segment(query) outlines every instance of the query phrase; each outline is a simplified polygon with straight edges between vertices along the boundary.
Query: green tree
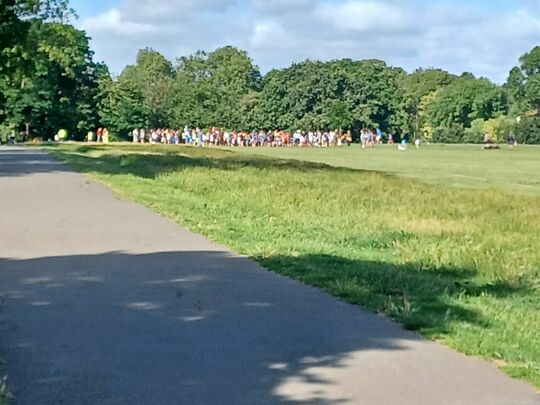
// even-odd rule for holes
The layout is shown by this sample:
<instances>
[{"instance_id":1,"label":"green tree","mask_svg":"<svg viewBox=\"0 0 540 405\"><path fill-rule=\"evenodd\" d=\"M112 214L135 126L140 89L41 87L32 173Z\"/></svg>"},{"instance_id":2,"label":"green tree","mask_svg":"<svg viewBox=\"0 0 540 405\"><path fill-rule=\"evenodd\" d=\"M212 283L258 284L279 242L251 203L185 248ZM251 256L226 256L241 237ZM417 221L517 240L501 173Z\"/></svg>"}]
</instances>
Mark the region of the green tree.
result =
<instances>
[{"instance_id":1,"label":"green tree","mask_svg":"<svg viewBox=\"0 0 540 405\"><path fill-rule=\"evenodd\" d=\"M87 37L84 32L76 30L73 26L55 22L44 22L38 19L27 21L28 28L25 38L25 42L17 45L16 50L10 59L14 64L3 78L0 87L4 102L3 115L2 119L17 127L27 123L42 135L50 136L60 128L67 128L71 133L80 132L94 124L95 118L94 98L97 91L96 75L100 67L93 63Z\"/></svg>"},{"instance_id":2,"label":"green tree","mask_svg":"<svg viewBox=\"0 0 540 405\"><path fill-rule=\"evenodd\" d=\"M414 133L416 137L430 138L431 134L423 129L427 128L425 109L426 111L426 101L432 99L437 91L445 87L454 81L457 77L441 69L419 69L409 75L405 76L402 82L402 87L405 106L404 107L407 115L407 124L409 130Z\"/></svg>"},{"instance_id":3,"label":"green tree","mask_svg":"<svg viewBox=\"0 0 540 405\"><path fill-rule=\"evenodd\" d=\"M438 90L435 96L431 102L427 107L427 121L432 128L449 128L455 125L460 125L465 128L470 127L472 121L479 119L490 119L506 113L508 109L508 104L506 94L503 89L497 86L486 79L475 79L467 75L461 77L442 89Z\"/></svg>"},{"instance_id":4,"label":"green tree","mask_svg":"<svg viewBox=\"0 0 540 405\"><path fill-rule=\"evenodd\" d=\"M174 76L172 64L162 55L158 52L148 48L138 52L136 64L125 68L118 80L125 89L131 88L135 93L139 92L142 98L142 104L144 112L146 116L146 124L150 127L166 127L170 125L170 117L172 105L172 89Z\"/></svg>"},{"instance_id":5,"label":"green tree","mask_svg":"<svg viewBox=\"0 0 540 405\"><path fill-rule=\"evenodd\" d=\"M345 128L351 128L353 122L353 118L351 113L346 103L340 100L333 100L328 109L326 117L326 122L328 122L331 127L341 130Z\"/></svg>"},{"instance_id":6,"label":"green tree","mask_svg":"<svg viewBox=\"0 0 540 405\"><path fill-rule=\"evenodd\" d=\"M505 88L507 90L512 106L512 112L519 114L528 113L532 111L537 115L540 115L540 46L537 46L528 53L524 54L520 59L520 65L512 69L509 75Z\"/></svg>"},{"instance_id":7,"label":"green tree","mask_svg":"<svg viewBox=\"0 0 540 405\"><path fill-rule=\"evenodd\" d=\"M291 129L303 127L308 123L321 129L335 126L337 118L345 124L344 129L359 129L363 127L379 125L385 130L395 129L403 125L402 98L399 88L399 82L404 74L403 70L389 68L383 62L374 60L359 61L341 60L326 63L307 61L282 70L275 70L268 73L264 79L260 97L258 117L269 127Z\"/></svg>"},{"instance_id":8,"label":"green tree","mask_svg":"<svg viewBox=\"0 0 540 405\"><path fill-rule=\"evenodd\" d=\"M136 87L134 83L127 80L112 80L109 75L103 75L99 80L99 91L96 98L101 125L108 127L113 135L128 138L128 133L135 128L143 128L147 126L148 122L148 116L143 104L143 97L141 91Z\"/></svg>"},{"instance_id":9,"label":"green tree","mask_svg":"<svg viewBox=\"0 0 540 405\"><path fill-rule=\"evenodd\" d=\"M253 126L256 118L252 111L247 110L248 107L255 107L259 99L255 94L260 85L260 72L245 52L229 46L207 53L200 51L193 55L179 59L177 64L174 91L175 106L173 116L173 122L178 126L188 125L205 127L216 126L230 129Z\"/></svg>"},{"instance_id":10,"label":"green tree","mask_svg":"<svg viewBox=\"0 0 540 405\"><path fill-rule=\"evenodd\" d=\"M66 23L75 14L69 9L67 0L0 0L0 37L2 44L0 51L0 118L0 124L14 128L22 128L29 124L36 134L49 137L61 127L68 129L70 133L77 133L93 125L96 119L94 100L97 89L96 76L102 67L92 61L93 54L89 47L89 41L85 33Z\"/></svg>"},{"instance_id":11,"label":"green tree","mask_svg":"<svg viewBox=\"0 0 540 405\"><path fill-rule=\"evenodd\" d=\"M97 99L97 104L101 123L108 128L117 136L125 138L135 128L155 128L171 126L171 117L173 108L174 74L172 64L159 52L146 48L138 52L135 64L126 67L118 78L113 79L106 75L99 80L99 93Z\"/></svg>"},{"instance_id":12,"label":"green tree","mask_svg":"<svg viewBox=\"0 0 540 405\"><path fill-rule=\"evenodd\" d=\"M515 66L510 72L506 83L504 87L508 95L509 102L510 108L510 113L513 115L518 115L524 113L528 108L526 104L525 97L525 77L521 69Z\"/></svg>"}]
</instances>

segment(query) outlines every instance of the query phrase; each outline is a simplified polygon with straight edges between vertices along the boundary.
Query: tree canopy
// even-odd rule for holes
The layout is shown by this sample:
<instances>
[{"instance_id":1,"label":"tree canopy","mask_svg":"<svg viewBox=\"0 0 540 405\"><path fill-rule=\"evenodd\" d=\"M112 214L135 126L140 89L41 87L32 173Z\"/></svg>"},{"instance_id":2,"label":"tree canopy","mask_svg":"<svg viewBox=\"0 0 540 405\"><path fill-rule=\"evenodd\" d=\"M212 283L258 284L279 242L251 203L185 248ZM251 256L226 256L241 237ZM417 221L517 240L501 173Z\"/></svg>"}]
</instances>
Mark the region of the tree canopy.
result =
<instances>
[{"instance_id":1,"label":"tree canopy","mask_svg":"<svg viewBox=\"0 0 540 405\"><path fill-rule=\"evenodd\" d=\"M107 74L105 66L93 63L93 54L89 46L89 40L85 33L62 21L68 17L67 1L18 1L2 0L6 7L2 8L0 37L7 40L0 51L0 69L3 73L0 79L0 124L15 131L25 124L47 137L60 128L65 128L73 132L81 131L94 125L96 121L95 97L97 93L97 79L100 74Z\"/></svg>"}]
</instances>

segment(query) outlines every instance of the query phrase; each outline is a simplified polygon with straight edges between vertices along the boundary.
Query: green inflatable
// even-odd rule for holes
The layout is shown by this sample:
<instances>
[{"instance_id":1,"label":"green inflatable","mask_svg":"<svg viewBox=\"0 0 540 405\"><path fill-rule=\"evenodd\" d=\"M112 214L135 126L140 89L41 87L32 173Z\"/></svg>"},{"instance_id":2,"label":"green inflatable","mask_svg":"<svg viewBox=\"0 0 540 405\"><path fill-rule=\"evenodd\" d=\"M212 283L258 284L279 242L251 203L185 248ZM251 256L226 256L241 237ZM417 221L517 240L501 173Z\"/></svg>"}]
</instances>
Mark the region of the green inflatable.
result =
<instances>
[{"instance_id":1,"label":"green inflatable","mask_svg":"<svg viewBox=\"0 0 540 405\"><path fill-rule=\"evenodd\" d=\"M65 129L60 129L58 132L58 136L59 140L63 141L67 140L68 136L68 131Z\"/></svg>"}]
</instances>

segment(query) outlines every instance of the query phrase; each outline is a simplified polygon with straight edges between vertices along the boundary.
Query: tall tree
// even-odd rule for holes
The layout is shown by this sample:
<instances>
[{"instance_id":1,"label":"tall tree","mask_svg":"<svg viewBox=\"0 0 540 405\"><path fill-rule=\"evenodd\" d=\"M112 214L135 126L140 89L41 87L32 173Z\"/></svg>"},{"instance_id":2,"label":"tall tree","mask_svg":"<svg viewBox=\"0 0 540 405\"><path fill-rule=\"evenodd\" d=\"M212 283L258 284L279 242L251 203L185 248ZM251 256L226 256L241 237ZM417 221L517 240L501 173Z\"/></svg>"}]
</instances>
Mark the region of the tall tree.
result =
<instances>
[{"instance_id":1,"label":"tall tree","mask_svg":"<svg viewBox=\"0 0 540 405\"><path fill-rule=\"evenodd\" d=\"M3 38L8 37L6 45L0 51L0 67L4 74L0 76L0 100L2 107L0 113L0 122L15 129L28 124L41 135L49 136L61 127L69 129L72 133L91 126L95 120L94 96L97 89L96 76L100 67L92 62L92 55L86 34L63 22L69 18L70 14L67 1L59 0L40 1L36 0L2 0L6 7L2 9L1 17L2 27L0 34ZM11 27L16 36L6 34L4 27Z\"/></svg>"},{"instance_id":2,"label":"tall tree","mask_svg":"<svg viewBox=\"0 0 540 405\"><path fill-rule=\"evenodd\" d=\"M399 83L404 73L401 69L388 68L383 62L375 60L358 61L343 60L324 63L309 61L293 65L289 68L270 72L264 79L259 106L260 121L265 122L268 127L293 129L299 127L328 128L334 125L336 116L346 117L350 128L373 127L378 124L385 130L394 130L402 127L403 117L401 110L402 101Z\"/></svg>"},{"instance_id":3,"label":"tall tree","mask_svg":"<svg viewBox=\"0 0 540 405\"><path fill-rule=\"evenodd\" d=\"M127 66L118 78L114 80L106 76L101 78L99 82L98 111L103 125L108 126L115 134L126 136L133 128L146 127L154 128L167 127L171 124L173 84L174 76L172 65L166 58L157 51L148 48L139 51L134 65Z\"/></svg>"},{"instance_id":4,"label":"tall tree","mask_svg":"<svg viewBox=\"0 0 540 405\"><path fill-rule=\"evenodd\" d=\"M245 114L247 105L252 105L256 98L253 93L260 87L260 72L245 52L231 46L227 46L210 53L200 52L190 56L179 59L176 70L174 122L178 125L217 126L233 129L247 125Z\"/></svg>"},{"instance_id":5,"label":"tall tree","mask_svg":"<svg viewBox=\"0 0 540 405\"><path fill-rule=\"evenodd\" d=\"M518 114L529 113L534 111L536 115L540 115L540 46L537 46L520 58L520 65L511 69L505 88L509 95L512 105L512 111Z\"/></svg>"},{"instance_id":6,"label":"tall tree","mask_svg":"<svg viewBox=\"0 0 540 405\"><path fill-rule=\"evenodd\" d=\"M405 106L404 107L407 114L408 128L417 136L421 136L426 126L426 104L432 99L437 91L445 87L454 81L457 77L441 69L419 69L414 72L403 79L402 86Z\"/></svg>"},{"instance_id":7,"label":"tall tree","mask_svg":"<svg viewBox=\"0 0 540 405\"><path fill-rule=\"evenodd\" d=\"M448 128L456 124L462 125L464 127L470 127L471 122L477 119L488 119L496 117L507 112L508 108L507 98L505 92L500 88L486 79L477 79L464 76L456 80L452 83L436 92L435 96L427 108L427 120L433 128L444 127Z\"/></svg>"}]
</instances>

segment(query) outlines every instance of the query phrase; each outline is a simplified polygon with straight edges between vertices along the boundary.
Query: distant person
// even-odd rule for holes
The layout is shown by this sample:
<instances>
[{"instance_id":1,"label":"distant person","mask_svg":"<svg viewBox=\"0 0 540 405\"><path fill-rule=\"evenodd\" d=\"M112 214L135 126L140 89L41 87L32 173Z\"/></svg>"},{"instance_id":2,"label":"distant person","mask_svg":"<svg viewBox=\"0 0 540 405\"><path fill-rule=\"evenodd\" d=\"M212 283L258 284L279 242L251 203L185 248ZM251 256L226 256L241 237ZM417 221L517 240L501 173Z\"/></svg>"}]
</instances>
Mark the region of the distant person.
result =
<instances>
[{"instance_id":1,"label":"distant person","mask_svg":"<svg viewBox=\"0 0 540 405\"><path fill-rule=\"evenodd\" d=\"M415 146L418 150L421 144L421 142L419 138L418 137L415 141Z\"/></svg>"},{"instance_id":2,"label":"distant person","mask_svg":"<svg viewBox=\"0 0 540 405\"><path fill-rule=\"evenodd\" d=\"M484 134L482 150L491 150L500 149L499 145L498 144L493 142L491 136L488 133Z\"/></svg>"},{"instance_id":3,"label":"distant person","mask_svg":"<svg viewBox=\"0 0 540 405\"><path fill-rule=\"evenodd\" d=\"M507 141L508 147L509 149L513 149L517 144L517 142L514 134L511 130L510 133L508 135Z\"/></svg>"},{"instance_id":4,"label":"distant person","mask_svg":"<svg viewBox=\"0 0 540 405\"><path fill-rule=\"evenodd\" d=\"M398 146L398 150L401 151L407 151L408 147L407 137L403 137L400 144Z\"/></svg>"},{"instance_id":5,"label":"distant person","mask_svg":"<svg viewBox=\"0 0 540 405\"><path fill-rule=\"evenodd\" d=\"M377 144L381 144L382 142L382 132L380 128L378 126L376 129L376 142Z\"/></svg>"},{"instance_id":6,"label":"distant person","mask_svg":"<svg viewBox=\"0 0 540 405\"><path fill-rule=\"evenodd\" d=\"M105 128L103 129L102 138L102 142L107 144L108 142L109 144L109 132L107 128Z\"/></svg>"},{"instance_id":7,"label":"distant person","mask_svg":"<svg viewBox=\"0 0 540 405\"><path fill-rule=\"evenodd\" d=\"M348 130L345 139L345 141L348 147L350 147L352 143L353 139L351 130Z\"/></svg>"},{"instance_id":8,"label":"distant person","mask_svg":"<svg viewBox=\"0 0 540 405\"><path fill-rule=\"evenodd\" d=\"M197 146L199 147L203 147L203 131L199 128L197 127L195 131L196 131L197 142Z\"/></svg>"},{"instance_id":9,"label":"distant person","mask_svg":"<svg viewBox=\"0 0 540 405\"><path fill-rule=\"evenodd\" d=\"M98 128L97 133L96 143L97 142L102 142L103 134L103 128Z\"/></svg>"},{"instance_id":10,"label":"distant person","mask_svg":"<svg viewBox=\"0 0 540 405\"><path fill-rule=\"evenodd\" d=\"M137 143L139 142L139 138L140 134L139 135L139 130L137 128L132 131L132 141L133 143Z\"/></svg>"},{"instance_id":11,"label":"distant person","mask_svg":"<svg viewBox=\"0 0 540 405\"><path fill-rule=\"evenodd\" d=\"M388 137L388 145L390 145L394 144L394 138L393 134L389 134Z\"/></svg>"},{"instance_id":12,"label":"distant person","mask_svg":"<svg viewBox=\"0 0 540 405\"><path fill-rule=\"evenodd\" d=\"M363 149L367 148L370 140L370 135L368 131L364 129L362 130L361 131L361 136L360 134L361 140L361 145L362 149Z\"/></svg>"},{"instance_id":13,"label":"distant person","mask_svg":"<svg viewBox=\"0 0 540 405\"><path fill-rule=\"evenodd\" d=\"M8 146L9 145L14 145L16 143L15 140L15 130L13 130L8 134L7 139Z\"/></svg>"}]
</instances>

